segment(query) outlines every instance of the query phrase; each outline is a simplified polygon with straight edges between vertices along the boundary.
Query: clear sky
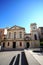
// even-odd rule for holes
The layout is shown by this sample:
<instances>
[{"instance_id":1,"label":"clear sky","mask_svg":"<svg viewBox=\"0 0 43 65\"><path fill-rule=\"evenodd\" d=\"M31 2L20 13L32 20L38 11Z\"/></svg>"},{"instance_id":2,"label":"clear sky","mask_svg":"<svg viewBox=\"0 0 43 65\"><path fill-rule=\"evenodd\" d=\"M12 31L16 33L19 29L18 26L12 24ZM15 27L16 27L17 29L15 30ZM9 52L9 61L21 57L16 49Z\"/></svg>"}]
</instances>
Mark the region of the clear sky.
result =
<instances>
[{"instance_id":1,"label":"clear sky","mask_svg":"<svg viewBox=\"0 0 43 65\"><path fill-rule=\"evenodd\" d=\"M26 28L26 32L29 32L30 30L30 24L33 23L37 23L38 27L41 26L43 26L43 0L0 0L0 28L3 28L11 26L11 27L15 25L21 26Z\"/></svg>"}]
</instances>

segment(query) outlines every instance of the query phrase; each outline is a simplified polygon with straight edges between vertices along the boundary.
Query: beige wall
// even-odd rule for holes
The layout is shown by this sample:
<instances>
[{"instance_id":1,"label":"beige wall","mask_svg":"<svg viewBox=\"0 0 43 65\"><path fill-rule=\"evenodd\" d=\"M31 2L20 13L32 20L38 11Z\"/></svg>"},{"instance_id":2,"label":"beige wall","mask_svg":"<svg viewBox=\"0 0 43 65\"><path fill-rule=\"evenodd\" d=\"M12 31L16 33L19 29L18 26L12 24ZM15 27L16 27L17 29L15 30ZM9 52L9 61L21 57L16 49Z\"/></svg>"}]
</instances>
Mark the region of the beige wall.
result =
<instances>
[{"instance_id":1,"label":"beige wall","mask_svg":"<svg viewBox=\"0 0 43 65\"><path fill-rule=\"evenodd\" d=\"M36 41L32 40L34 41L24 41L20 40L22 41L3 41L5 42L5 48L13 48L13 42L16 42L16 48L26 48L27 46L27 42L29 42L30 45L29 48L39 47L40 45L40 41L38 40ZM20 42L22 42L22 46L20 46ZM8 42L9 42L9 46L8 47ZM3 47L3 43L2 41L2 45Z\"/></svg>"},{"instance_id":2,"label":"beige wall","mask_svg":"<svg viewBox=\"0 0 43 65\"><path fill-rule=\"evenodd\" d=\"M38 41L39 39L38 32L36 31L32 32L31 31L31 36L32 40L35 40L34 36L36 33Z\"/></svg>"},{"instance_id":3,"label":"beige wall","mask_svg":"<svg viewBox=\"0 0 43 65\"><path fill-rule=\"evenodd\" d=\"M17 41L16 44L16 48L25 48L25 44L24 41ZM22 42L22 46L20 46L20 42Z\"/></svg>"},{"instance_id":4,"label":"beige wall","mask_svg":"<svg viewBox=\"0 0 43 65\"><path fill-rule=\"evenodd\" d=\"M25 35L25 29L22 29L18 27L13 27L15 28L12 28L8 30L7 31L7 39L4 41L2 42L5 42L5 48L13 48L13 42L16 42L16 48L26 48L27 46L27 44L25 43L29 42L30 46L30 48L37 47L39 46L40 42L39 41L38 33L36 29L34 31L32 28L31 35L27 34L29 35ZM27 36L31 38L31 39L26 41L24 38ZM34 38L34 34L38 35L37 36L38 41L37 39L36 41ZM9 40L9 32L11 32L11 38ZM14 39L14 32L16 32L16 39ZM20 38L20 32L22 32L22 38ZM22 46L20 46L20 42L22 42ZM8 43L9 41L9 45L8 47ZM35 26L34 25L34 27L35 27ZM36 26L36 28L37 28L37 27Z\"/></svg>"},{"instance_id":5,"label":"beige wall","mask_svg":"<svg viewBox=\"0 0 43 65\"><path fill-rule=\"evenodd\" d=\"M5 42L5 48L13 48L13 42L16 42L16 48L25 48L25 41L3 41ZM22 46L20 46L20 42L22 43ZM3 42L1 43L2 45L3 47ZM9 42L9 46L8 47L8 42Z\"/></svg>"},{"instance_id":6,"label":"beige wall","mask_svg":"<svg viewBox=\"0 0 43 65\"><path fill-rule=\"evenodd\" d=\"M20 38L20 32L22 32L22 38L24 38L25 31L23 30L11 30L7 32L7 39L9 36L9 32L11 32L11 38L14 38L14 32L16 32L16 38Z\"/></svg>"}]
</instances>

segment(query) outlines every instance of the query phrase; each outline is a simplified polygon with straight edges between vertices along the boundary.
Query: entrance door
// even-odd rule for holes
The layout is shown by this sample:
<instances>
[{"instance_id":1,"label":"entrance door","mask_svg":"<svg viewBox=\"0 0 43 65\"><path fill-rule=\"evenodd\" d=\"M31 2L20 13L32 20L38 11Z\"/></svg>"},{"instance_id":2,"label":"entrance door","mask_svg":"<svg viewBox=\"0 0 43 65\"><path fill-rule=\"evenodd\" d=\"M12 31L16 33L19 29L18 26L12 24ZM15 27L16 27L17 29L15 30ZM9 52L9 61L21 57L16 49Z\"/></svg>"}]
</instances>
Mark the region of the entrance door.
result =
<instances>
[{"instance_id":1,"label":"entrance door","mask_svg":"<svg viewBox=\"0 0 43 65\"><path fill-rule=\"evenodd\" d=\"M27 48L29 48L30 44L29 46L29 42L27 42Z\"/></svg>"},{"instance_id":2,"label":"entrance door","mask_svg":"<svg viewBox=\"0 0 43 65\"><path fill-rule=\"evenodd\" d=\"M3 41L3 47L5 47L5 43Z\"/></svg>"},{"instance_id":3,"label":"entrance door","mask_svg":"<svg viewBox=\"0 0 43 65\"><path fill-rule=\"evenodd\" d=\"M13 48L16 48L16 42L13 42Z\"/></svg>"}]
</instances>

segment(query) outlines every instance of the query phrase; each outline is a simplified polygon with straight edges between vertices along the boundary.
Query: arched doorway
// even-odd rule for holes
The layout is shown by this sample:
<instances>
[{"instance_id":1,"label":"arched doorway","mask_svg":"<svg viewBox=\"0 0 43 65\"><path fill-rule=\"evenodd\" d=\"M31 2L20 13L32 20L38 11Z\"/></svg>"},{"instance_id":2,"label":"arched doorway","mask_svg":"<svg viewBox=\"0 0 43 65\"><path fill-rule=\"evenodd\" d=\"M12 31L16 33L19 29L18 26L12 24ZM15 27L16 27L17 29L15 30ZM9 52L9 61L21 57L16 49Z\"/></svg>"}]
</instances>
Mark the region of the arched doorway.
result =
<instances>
[{"instance_id":1,"label":"arched doorway","mask_svg":"<svg viewBox=\"0 0 43 65\"><path fill-rule=\"evenodd\" d=\"M35 33L34 37L36 41L37 39L37 35Z\"/></svg>"},{"instance_id":2,"label":"arched doorway","mask_svg":"<svg viewBox=\"0 0 43 65\"><path fill-rule=\"evenodd\" d=\"M27 45L27 47L28 49L30 45L28 41L26 47Z\"/></svg>"}]
</instances>

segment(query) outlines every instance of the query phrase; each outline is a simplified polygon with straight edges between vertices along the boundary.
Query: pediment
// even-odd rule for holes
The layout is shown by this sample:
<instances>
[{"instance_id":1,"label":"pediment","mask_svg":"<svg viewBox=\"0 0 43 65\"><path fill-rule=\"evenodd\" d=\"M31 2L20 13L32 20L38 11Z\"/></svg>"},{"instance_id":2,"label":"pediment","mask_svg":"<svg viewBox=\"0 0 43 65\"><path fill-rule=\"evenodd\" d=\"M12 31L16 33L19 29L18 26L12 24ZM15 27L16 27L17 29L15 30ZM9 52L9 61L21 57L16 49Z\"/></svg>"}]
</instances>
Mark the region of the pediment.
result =
<instances>
[{"instance_id":1,"label":"pediment","mask_svg":"<svg viewBox=\"0 0 43 65\"><path fill-rule=\"evenodd\" d=\"M25 28L18 26L14 25L16 26L14 26L9 29L25 29Z\"/></svg>"}]
</instances>

